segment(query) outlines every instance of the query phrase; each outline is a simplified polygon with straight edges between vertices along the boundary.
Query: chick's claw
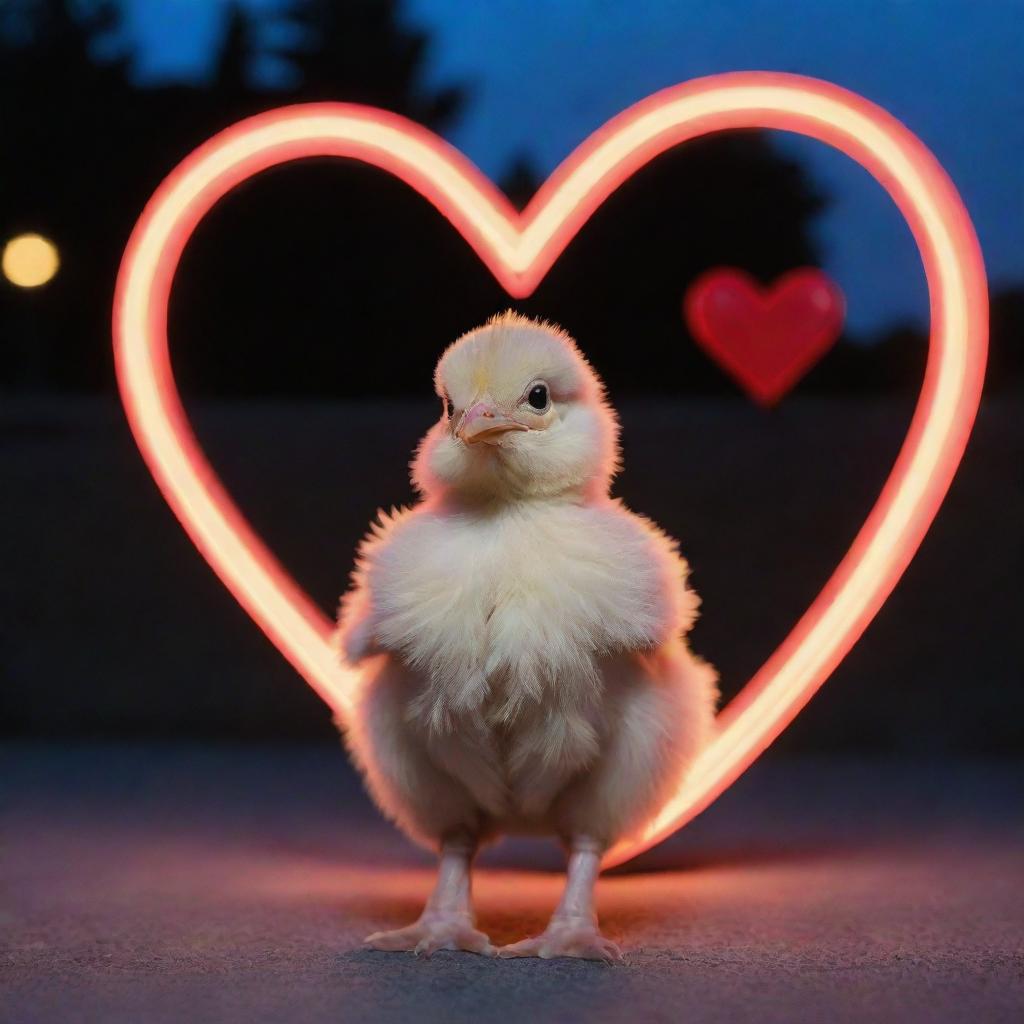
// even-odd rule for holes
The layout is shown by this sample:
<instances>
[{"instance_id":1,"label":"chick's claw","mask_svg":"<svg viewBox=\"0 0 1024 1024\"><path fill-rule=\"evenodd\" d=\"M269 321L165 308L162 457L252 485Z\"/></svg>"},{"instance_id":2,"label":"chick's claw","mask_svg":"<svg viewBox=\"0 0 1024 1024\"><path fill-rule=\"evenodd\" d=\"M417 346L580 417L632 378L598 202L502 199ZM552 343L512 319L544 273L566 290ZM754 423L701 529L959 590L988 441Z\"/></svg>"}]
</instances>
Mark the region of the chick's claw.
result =
<instances>
[{"instance_id":1,"label":"chick's claw","mask_svg":"<svg viewBox=\"0 0 1024 1024\"><path fill-rule=\"evenodd\" d=\"M427 957L440 950L464 951L487 956L495 956L497 951L486 934L474 928L468 916L458 913L438 913L434 912L423 916L411 925L395 930L375 932L363 941L377 951L410 951L419 956Z\"/></svg>"},{"instance_id":2,"label":"chick's claw","mask_svg":"<svg viewBox=\"0 0 1024 1024\"><path fill-rule=\"evenodd\" d=\"M595 924L589 920L577 921L552 921L544 933L503 947L497 952L501 958L536 957L546 959L566 957L600 961L609 964L621 963L624 957L616 944L602 935Z\"/></svg>"}]
</instances>

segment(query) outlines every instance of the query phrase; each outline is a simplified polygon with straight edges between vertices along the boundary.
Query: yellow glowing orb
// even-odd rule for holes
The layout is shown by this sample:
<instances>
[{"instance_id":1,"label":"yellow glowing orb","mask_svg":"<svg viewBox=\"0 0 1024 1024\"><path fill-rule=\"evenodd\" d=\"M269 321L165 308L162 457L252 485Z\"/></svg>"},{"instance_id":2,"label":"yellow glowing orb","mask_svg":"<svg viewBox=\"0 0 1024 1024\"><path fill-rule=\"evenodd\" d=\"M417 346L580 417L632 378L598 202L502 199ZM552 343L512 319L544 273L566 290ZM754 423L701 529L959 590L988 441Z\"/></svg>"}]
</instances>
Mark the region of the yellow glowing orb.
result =
<instances>
[{"instance_id":1,"label":"yellow glowing orb","mask_svg":"<svg viewBox=\"0 0 1024 1024\"><path fill-rule=\"evenodd\" d=\"M38 234L27 233L16 236L6 243L2 256L2 270L5 277L13 284L25 288L33 288L43 285L52 279L57 272L60 262L57 248L50 240Z\"/></svg>"}]
</instances>

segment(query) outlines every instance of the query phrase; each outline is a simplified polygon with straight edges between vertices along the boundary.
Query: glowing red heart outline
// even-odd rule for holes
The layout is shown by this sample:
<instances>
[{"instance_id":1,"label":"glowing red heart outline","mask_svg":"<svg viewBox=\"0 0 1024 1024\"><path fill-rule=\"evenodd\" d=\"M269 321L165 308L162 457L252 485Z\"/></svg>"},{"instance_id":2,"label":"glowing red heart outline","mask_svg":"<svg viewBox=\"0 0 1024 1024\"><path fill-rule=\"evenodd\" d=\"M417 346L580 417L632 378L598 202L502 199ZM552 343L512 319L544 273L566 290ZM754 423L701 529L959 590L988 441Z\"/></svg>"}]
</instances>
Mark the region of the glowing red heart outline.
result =
<instances>
[{"instance_id":1,"label":"glowing red heart outline","mask_svg":"<svg viewBox=\"0 0 1024 1024\"><path fill-rule=\"evenodd\" d=\"M340 667L328 644L333 624L305 595L252 530L209 466L189 426L171 372L166 331L169 290L181 253L195 226L217 201L241 181L278 163L318 154L356 158L396 175L431 201L454 225L513 297L528 296L595 208L639 167L678 142L717 130L752 127L795 131L834 146L864 166L890 194L912 229L924 263L931 303L930 349L922 390L907 437L880 495L842 562L797 625L733 702L719 716L720 728L684 784L648 824L641 837L610 850L604 866L618 864L655 844L705 808L739 776L790 722L849 650L893 589L934 517L960 460L980 399L987 345L987 292L982 258L970 220L950 180L924 145L890 115L857 95L821 81L776 73L748 72L701 78L657 93L625 111L592 135L554 172L522 214L466 159L428 130L390 113L349 104L318 104L280 109L236 124L191 153L165 180L147 205L128 243L118 280L113 323L118 381L131 428L155 479L189 535L223 582L291 663L343 720L356 677Z\"/></svg>"}]
</instances>

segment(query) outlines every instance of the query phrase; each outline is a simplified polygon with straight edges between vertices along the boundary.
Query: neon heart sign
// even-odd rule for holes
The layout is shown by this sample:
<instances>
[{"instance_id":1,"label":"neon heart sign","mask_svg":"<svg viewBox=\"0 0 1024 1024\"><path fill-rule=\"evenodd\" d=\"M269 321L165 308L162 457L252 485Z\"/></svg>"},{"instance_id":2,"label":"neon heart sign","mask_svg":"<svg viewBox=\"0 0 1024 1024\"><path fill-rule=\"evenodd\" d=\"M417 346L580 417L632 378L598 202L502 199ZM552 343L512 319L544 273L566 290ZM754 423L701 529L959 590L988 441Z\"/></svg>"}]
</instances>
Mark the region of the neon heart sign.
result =
<instances>
[{"instance_id":1,"label":"neon heart sign","mask_svg":"<svg viewBox=\"0 0 1024 1024\"><path fill-rule=\"evenodd\" d=\"M361 160L401 178L443 213L513 297L529 295L593 211L638 168L677 143L722 129L763 128L793 131L832 145L864 166L889 193L910 225L921 254L931 297L930 349L923 386L907 437L882 492L841 563L796 626L734 701L720 713L717 733L684 783L635 840L610 850L605 866L621 863L657 843L705 808L739 776L792 720L846 654L884 602L914 554L946 493L965 446L980 399L987 345L987 291L982 259L972 224L950 180L920 141L890 115L855 94L819 81L790 75L750 72L699 79L655 94L622 113L592 135L550 177L521 215L473 165L434 134L398 116L363 106L330 103L284 108L241 122L201 146L173 171L148 203L130 239L118 278L113 321L117 375L128 420L151 472L186 531L226 586L292 664L343 721L357 677L339 665L328 643L333 624L308 598L250 527L214 473L189 426L171 373L166 327L170 287L182 250L199 221L235 185L269 167L304 157L330 155Z\"/></svg>"}]
</instances>

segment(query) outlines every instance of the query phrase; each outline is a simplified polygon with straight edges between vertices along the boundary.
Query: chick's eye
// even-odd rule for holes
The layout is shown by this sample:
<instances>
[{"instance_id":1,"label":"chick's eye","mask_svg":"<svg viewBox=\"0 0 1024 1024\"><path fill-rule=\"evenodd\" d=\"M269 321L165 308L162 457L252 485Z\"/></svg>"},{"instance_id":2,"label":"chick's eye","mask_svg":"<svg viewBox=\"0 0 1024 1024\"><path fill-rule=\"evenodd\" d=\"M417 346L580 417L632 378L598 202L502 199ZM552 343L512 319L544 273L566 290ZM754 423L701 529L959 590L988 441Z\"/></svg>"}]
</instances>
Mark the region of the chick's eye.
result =
<instances>
[{"instance_id":1,"label":"chick's eye","mask_svg":"<svg viewBox=\"0 0 1024 1024\"><path fill-rule=\"evenodd\" d=\"M446 395L442 398L445 416L450 419L454 414L454 402Z\"/></svg>"},{"instance_id":2,"label":"chick's eye","mask_svg":"<svg viewBox=\"0 0 1024 1024\"><path fill-rule=\"evenodd\" d=\"M544 410L548 404L548 390L545 384L535 384L528 393L527 400L530 406L536 410Z\"/></svg>"}]
</instances>

